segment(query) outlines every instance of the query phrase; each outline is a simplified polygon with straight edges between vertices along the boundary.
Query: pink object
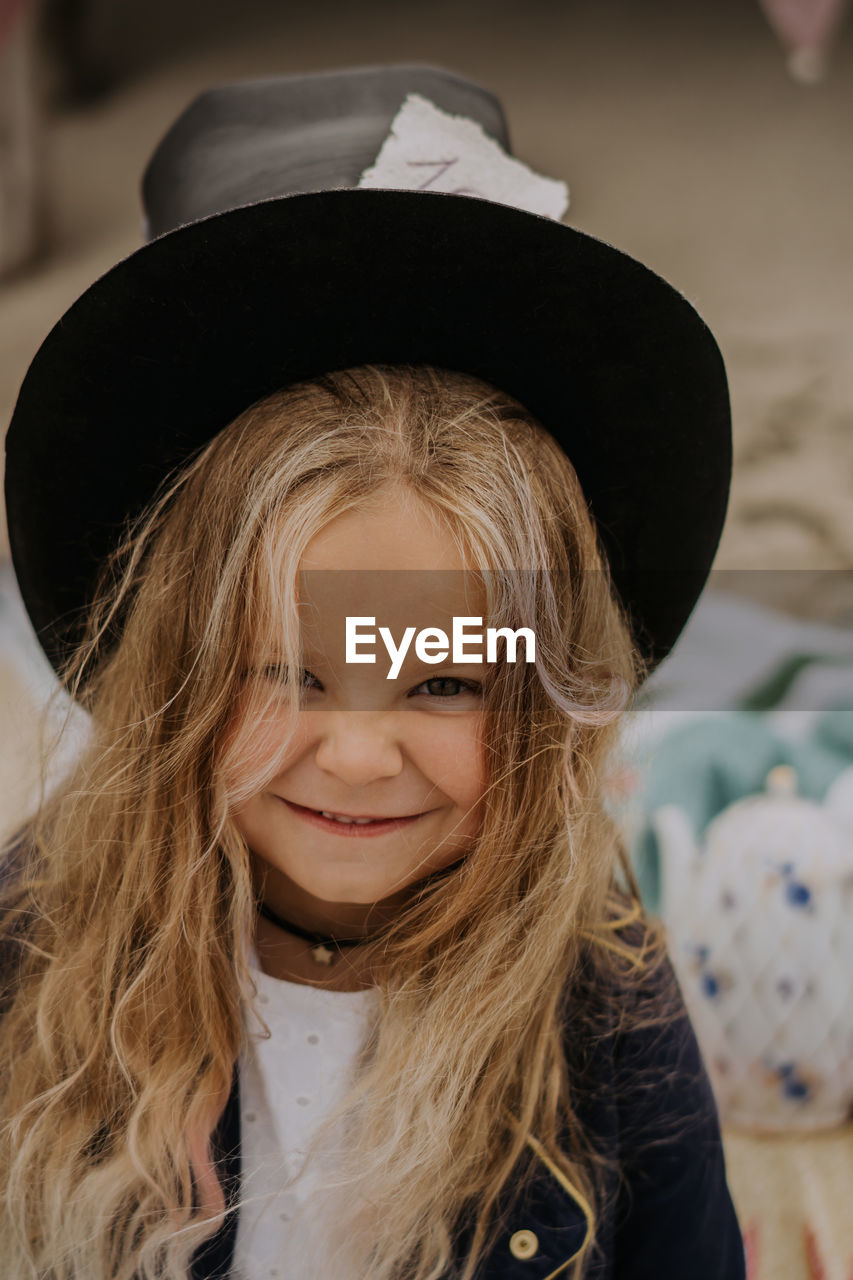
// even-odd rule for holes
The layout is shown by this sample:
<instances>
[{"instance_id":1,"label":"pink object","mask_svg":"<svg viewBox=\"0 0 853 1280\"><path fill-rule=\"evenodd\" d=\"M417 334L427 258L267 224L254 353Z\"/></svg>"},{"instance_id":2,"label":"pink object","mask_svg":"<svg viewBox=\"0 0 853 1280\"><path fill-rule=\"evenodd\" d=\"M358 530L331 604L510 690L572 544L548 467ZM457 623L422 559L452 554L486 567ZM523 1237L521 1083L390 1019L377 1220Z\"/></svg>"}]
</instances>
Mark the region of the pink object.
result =
<instances>
[{"instance_id":1,"label":"pink object","mask_svg":"<svg viewBox=\"0 0 853 1280\"><path fill-rule=\"evenodd\" d=\"M809 1268L809 1280L828 1280L828 1272L824 1264L818 1245L816 1232L806 1223L804 1227L804 1241L806 1256ZM853 1280L853 1261L848 1274L848 1280ZM747 1280L751 1280L748 1274Z\"/></svg>"},{"instance_id":2,"label":"pink object","mask_svg":"<svg viewBox=\"0 0 853 1280\"><path fill-rule=\"evenodd\" d=\"M25 7L27 0L0 0L0 50L10 35L18 18Z\"/></svg>"},{"instance_id":3,"label":"pink object","mask_svg":"<svg viewBox=\"0 0 853 1280\"><path fill-rule=\"evenodd\" d=\"M848 0L758 0L774 30L789 53L789 69L795 78L805 81L816 81L823 77L825 55L832 37L842 18Z\"/></svg>"},{"instance_id":4,"label":"pink object","mask_svg":"<svg viewBox=\"0 0 853 1280\"><path fill-rule=\"evenodd\" d=\"M827 1280L827 1274L820 1253L814 1231L806 1224L804 1228L804 1242L810 1280Z\"/></svg>"},{"instance_id":5,"label":"pink object","mask_svg":"<svg viewBox=\"0 0 853 1280\"><path fill-rule=\"evenodd\" d=\"M759 1280L759 1238L760 1230L758 1220L753 1218L742 1231L744 1245L746 1268L746 1280Z\"/></svg>"}]
</instances>

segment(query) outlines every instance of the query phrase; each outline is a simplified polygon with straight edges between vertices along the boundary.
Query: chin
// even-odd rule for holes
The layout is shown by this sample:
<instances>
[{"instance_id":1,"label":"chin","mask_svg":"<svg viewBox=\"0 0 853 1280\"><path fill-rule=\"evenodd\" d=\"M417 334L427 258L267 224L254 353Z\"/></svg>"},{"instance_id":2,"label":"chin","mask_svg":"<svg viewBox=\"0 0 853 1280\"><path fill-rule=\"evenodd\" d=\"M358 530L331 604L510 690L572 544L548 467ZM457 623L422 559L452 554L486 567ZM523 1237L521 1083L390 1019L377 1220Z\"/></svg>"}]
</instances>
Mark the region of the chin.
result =
<instances>
[{"instance_id":1,"label":"chin","mask_svg":"<svg viewBox=\"0 0 853 1280\"><path fill-rule=\"evenodd\" d=\"M315 899L328 904L371 905L394 893L395 887L388 885L355 880L346 880L338 876L328 880L309 877L301 878L294 877L294 881L303 891Z\"/></svg>"},{"instance_id":2,"label":"chin","mask_svg":"<svg viewBox=\"0 0 853 1280\"><path fill-rule=\"evenodd\" d=\"M399 890L391 886L378 886L373 888L364 886L342 886L338 884L333 887L329 886L325 892L316 895L331 903L368 906L379 903Z\"/></svg>"}]
</instances>

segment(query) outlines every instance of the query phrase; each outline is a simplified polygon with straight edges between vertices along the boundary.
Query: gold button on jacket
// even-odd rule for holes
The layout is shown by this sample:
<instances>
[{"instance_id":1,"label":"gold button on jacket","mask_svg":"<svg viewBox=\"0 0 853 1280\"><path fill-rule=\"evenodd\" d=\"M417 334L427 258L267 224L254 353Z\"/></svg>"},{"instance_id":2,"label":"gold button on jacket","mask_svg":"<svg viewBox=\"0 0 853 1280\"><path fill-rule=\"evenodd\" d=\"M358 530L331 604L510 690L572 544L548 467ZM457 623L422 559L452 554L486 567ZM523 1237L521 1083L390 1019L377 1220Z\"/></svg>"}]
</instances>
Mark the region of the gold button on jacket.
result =
<instances>
[{"instance_id":1,"label":"gold button on jacket","mask_svg":"<svg viewBox=\"0 0 853 1280\"><path fill-rule=\"evenodd\" d=\"M532 1258L537 1252L539 1243L536 1235L532 1230L523 1229L514 1232L510 1239L509 1244L510 1251L515 1258L523 1260Z\"/></svg>"}]
</instances>

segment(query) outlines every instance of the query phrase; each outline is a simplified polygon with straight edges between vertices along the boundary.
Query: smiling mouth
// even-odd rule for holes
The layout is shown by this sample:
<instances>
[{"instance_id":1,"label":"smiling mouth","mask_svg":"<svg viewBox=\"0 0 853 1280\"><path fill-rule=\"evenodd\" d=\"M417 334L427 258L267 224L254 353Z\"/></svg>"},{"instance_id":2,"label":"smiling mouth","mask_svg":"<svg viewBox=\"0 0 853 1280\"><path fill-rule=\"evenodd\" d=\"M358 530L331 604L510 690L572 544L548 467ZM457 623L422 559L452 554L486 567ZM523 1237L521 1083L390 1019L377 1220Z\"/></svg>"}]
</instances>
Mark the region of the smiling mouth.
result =
<instances>
[{"instance_id":1,"label":"smiling mouth","mask_svg":"<svg viewBox=\"0 0 853 1280\"><path fill-rule=\"evenodd\" d=\"M301 816L328 829L337 830L342 834L359 832L364 834L373 833L379 834L381 830L392 830L411 823L426 815L426 813L398 816L364 816L337 814L330 811L319 811L284 799L285 804Z\"/></svg>"},{"instance_id":2,"label":"smiling mouth","mask_svg":"<svg viewBox=\"0 0 853 1280\"><path fill-rule=\"evenodd\" d=\"M337 814L326 811L313 811L320 812L322 817L346 824L357 824L362 825L376 822L393 820L393 818L387 817L351 817L344 815ZM409 816L419 816L417 815L406 815Z\"/></svg>"}]
</instances>

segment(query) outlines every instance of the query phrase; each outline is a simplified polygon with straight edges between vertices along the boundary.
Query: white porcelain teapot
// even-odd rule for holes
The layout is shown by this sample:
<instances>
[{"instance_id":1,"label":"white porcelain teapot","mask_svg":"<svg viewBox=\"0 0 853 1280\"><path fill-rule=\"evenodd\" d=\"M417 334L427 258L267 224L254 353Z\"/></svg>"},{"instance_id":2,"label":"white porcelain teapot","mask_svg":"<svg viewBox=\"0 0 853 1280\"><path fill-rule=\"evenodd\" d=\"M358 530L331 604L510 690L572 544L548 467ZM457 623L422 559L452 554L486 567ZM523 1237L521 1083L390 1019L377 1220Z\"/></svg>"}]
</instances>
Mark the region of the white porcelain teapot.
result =
<instances>
[{"instance_id":1,"label":"white porcelain teapot","mask_svg":"<svg viewBox=\"0 0 853 1280\"><path fill-rule=\"evenodd\" d=\"M668 929L670 952L713 1084L723 1122L756 1130L813 1129L843 1124L853 1102L853 767L838 776L821 804L796 795L797 777L790 765L779 765L768 773L765 792L736 802L717 816L698 841L684 812L672 804L658 809L651 818L662 858L662 915Z\"/></svg>"}]
</instances>

